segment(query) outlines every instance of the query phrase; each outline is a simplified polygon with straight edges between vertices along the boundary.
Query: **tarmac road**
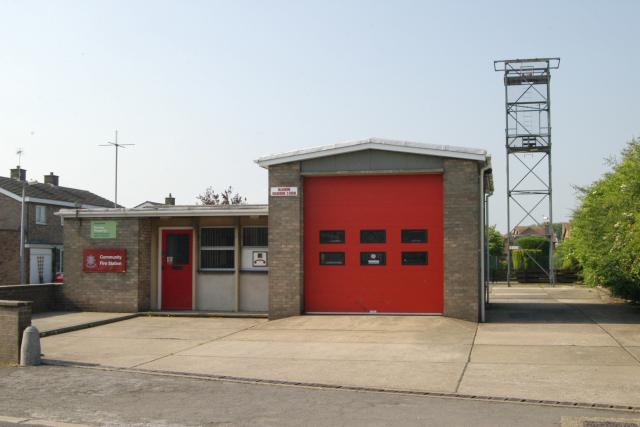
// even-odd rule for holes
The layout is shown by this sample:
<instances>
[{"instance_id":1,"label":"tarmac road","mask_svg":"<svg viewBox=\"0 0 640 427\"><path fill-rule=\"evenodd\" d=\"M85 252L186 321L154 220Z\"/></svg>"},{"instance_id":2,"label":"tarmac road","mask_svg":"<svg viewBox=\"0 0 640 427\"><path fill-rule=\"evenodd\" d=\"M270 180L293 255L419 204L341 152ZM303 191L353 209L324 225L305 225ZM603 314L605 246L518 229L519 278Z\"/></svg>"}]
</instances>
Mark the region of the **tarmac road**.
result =
<instances>
[{"instance_id":1,"label":"tarmac road","mask_svg":"<svg viewBox=\"0 0 640 427\"><path fill-rule=\"evenodd\" d=\"M159 427L188 426L442 426L450 427L461 426L489 427L510 426L584 426L571 417L624 418L629 422L620 425L640 426L640 413L583 409L422 397L239 383L60 366L41 366L29 368L0 367L0 426L26 425L2 421L2 417L30 418L32 423L51 421L100 426L144 426Z\"/></svg>"}]
</instances>

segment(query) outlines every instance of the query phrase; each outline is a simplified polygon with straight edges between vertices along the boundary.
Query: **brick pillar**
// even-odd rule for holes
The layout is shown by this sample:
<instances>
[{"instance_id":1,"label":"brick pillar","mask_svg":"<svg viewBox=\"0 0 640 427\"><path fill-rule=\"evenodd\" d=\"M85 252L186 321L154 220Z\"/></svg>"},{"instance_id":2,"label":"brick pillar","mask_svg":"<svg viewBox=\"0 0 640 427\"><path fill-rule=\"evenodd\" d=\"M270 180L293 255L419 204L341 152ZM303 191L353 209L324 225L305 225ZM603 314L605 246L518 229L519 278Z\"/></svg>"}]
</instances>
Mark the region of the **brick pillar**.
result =
<instances>
[{"instance_id":1,"label":"brick pillar","mask_svg":"<svg viewBox=\"0 0 640 427\"><path fill-rule=\"evenodd\" d=\"M285 164L269 166L269 187L298 187L298 197L278 196L269 198L269 319L273 320L281 318L300 315L304 311L303 260L303 212L302 208L303 192L299 161Z\"/></svg>"},{"instance_id":2,"label":"brick pillar","mask_svg":"<svg viewBox=\"0 0 640 427\"><path fill-rule=\"evenodd\" d=\"M444 316L477 322L479 318L480 249L480 240L479 175L478 163L472 160L450 159L445 158L443 165L444 170L443 179L444 201Z\"/></svg>"},{"instance_id":3,"label":"brick pillar","mask_svg":"<svg viewBox=\"0 0 640 427\"><path fill-rule=\"evenodd\" d=\"M151 292L150 288L151 284L151 219L140 219L139 225L138 242L139 259L138 264L138 279L137 283L138 287L138 311L146 311L150 310L150 296Z\"/></svg>"},{"instance_id":4,"label":"brick pillar","mask_svg":"<svg viewBox=\"0 0 640 427\"><path fill-rule=\"evenodd\" d=\"M20 364L20 349L24 330L31 325L31 302L25 301L14 301L0 300L0 365L7 364Z\"/></svg>"}]
</instances>

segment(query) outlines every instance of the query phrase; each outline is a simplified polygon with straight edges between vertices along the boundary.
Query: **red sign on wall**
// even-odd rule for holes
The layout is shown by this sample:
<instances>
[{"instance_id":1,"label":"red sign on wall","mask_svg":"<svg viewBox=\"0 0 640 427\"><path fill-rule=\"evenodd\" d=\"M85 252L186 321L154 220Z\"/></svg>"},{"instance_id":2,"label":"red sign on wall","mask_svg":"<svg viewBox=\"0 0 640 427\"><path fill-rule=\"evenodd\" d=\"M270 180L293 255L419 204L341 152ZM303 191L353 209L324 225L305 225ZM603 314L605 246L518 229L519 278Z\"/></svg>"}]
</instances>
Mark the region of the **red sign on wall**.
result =
<instances>
[{"instance_id":1,"label":"red sign on wall","mask_svg":"<svg viewBox=\"0 0 640 427\"><path fill-rule=\"evenodd\" d=\"M83 249L83 272L99 272L118 273L126 271L126 249Z\"/></svg>"}]
</instances>

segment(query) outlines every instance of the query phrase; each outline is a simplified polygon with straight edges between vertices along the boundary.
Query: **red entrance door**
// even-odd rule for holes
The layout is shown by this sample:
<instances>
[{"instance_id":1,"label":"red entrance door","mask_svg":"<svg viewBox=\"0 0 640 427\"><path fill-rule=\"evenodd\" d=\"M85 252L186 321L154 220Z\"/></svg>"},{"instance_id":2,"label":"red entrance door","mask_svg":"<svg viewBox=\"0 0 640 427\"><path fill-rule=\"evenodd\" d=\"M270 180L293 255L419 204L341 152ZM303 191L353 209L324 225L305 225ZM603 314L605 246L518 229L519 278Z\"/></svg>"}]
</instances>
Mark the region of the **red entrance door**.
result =
<instances>
[{"instance_id":1,"label":"red entrance door","mask_svg":"<svg viewBox=\"0 0 640 427\"><path fill-rule=\"evenodd\" d=\"M161 308L164 310L192 310L192 262L193 258L192 247L193 232L189 229L184 230L162 230L162 246L161 261L162 265L161 294Z\"/></svg>"},{"instance_id":2,"label":"red entrance door","mask_svg":"<svg viewBox=\"0 0 640 427\"><path fill-rule=\"evenodd\" d=\"M443 183L441 174L417 175L345 176L304 177L304 222L305 312L425 313L442 313L444 297L443 238Z\"/></svg>"}]
</instances>

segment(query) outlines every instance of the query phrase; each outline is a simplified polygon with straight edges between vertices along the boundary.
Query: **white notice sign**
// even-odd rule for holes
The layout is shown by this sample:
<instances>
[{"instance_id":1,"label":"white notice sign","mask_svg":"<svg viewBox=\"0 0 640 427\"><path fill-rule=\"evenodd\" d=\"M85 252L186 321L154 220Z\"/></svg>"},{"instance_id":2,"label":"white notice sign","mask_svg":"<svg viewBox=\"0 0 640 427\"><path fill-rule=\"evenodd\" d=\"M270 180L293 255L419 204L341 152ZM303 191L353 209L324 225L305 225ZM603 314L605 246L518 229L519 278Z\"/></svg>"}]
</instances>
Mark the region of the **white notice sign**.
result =
<instances>
[{"instance_id":1,"label":"white notice sign","mask_svg":"<svg viewBox=\"0 0 640 427\"><path fill-rule=\"evenodd\" d=\"M298 194L297 187L271 187L271 196L297 196Z\"/></svg>"}]
</instances>

